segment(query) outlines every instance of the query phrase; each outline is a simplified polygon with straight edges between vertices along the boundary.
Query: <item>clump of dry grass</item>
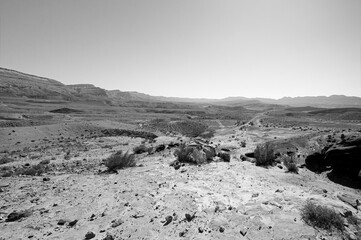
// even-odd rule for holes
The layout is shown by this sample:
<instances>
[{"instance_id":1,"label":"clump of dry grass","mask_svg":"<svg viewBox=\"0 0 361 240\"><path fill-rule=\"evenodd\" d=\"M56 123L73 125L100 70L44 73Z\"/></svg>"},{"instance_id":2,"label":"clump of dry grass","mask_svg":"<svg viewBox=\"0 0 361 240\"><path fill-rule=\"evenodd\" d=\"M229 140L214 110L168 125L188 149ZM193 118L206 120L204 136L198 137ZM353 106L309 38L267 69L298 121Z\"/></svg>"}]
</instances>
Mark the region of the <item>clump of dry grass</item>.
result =
<instances>
[{"instance_id":1,"label":"clump of dry grass","mask_svg":"<svg viewBox=\"0 0 361 240\"><path fill-rule=\"evenodd\" d=\"M294 156L291 156L285 155L281 157L281 160L286 167L287 168L287 172L296 173L297 175L299 170L298 168L296 160L295 162Z\"/></svg>"},{"instance_id":2,"label":"clump of dry grass","mask_svg":"<svg viewBox=\"0 0 361 240\"><path fill-rule=\"evenodd\" d=\"M306 205L301 209L301 215L303 220L308 224L312 226L321 228L327 230L331 230L334 228L343 231L344 227L343 220L341 216L334 210L330 208L319 205L317 205L311 201L307 201Z\"/></svg>"},{"instance_id":3,"label":"clump of dry grass","mask_svg":"<svg viewBox=\"0 0 361 240\"><path fill-rule=\"evenodd\" d=\"M193 161L193 159L191 155L193 151L193 149L189 147L188 148L185 144L181 144L178 149L175 150L174 154L177 158L178 161L184 163L192 163Z\"/></svg>"},{"instance_id":4,"label":"clump of dry grass","mask_svg":"<svg viewBox=\"0 0 361 240\"><path fill-rule=\"evenodd\" d=\"M257 145L257 146L254 152L254 156L256 160L256 165L259 166L266 166L273 165L275 157L274 151L274 147L271 142L267 142L262 144Z\"/></svg>"},{"instance_id":5,"label":"clump of dry grass","mask_svg":"<svg viewBox=\"0 0 361 240\"><path fill-rule=\"evenodd\" d=\"M4 156L4 157L0 159L0 165L5 164L10 162L14 162L15 160L9 157Z\"/></svg>"},{"instance_id":6,"label":"clump of dry grass","mask_svg":"<svg viewBox=\"0 0 361 240\"><path fill-rule=\"evenodd\" d=\"M108 170L109 171L116 171L116 170L125 168L130 167L135 167L136 165L136 161L134 155L127 152L123 153L123 151L118 151L106 159L105 159L104 163Z\"/></svg>"},{"instance_id":7,"label":"clump of dry grass","mask_svg":"<svg viewBox=\"0 0 361 240\"><path fill-rule=\"evenodd\" d=\"M147 147L143 144L140 145L133 148L133 152L136 154L139 154L147 152L150 153L152 151L152 147L149 148Z\"/></svg>"}]
</instances>

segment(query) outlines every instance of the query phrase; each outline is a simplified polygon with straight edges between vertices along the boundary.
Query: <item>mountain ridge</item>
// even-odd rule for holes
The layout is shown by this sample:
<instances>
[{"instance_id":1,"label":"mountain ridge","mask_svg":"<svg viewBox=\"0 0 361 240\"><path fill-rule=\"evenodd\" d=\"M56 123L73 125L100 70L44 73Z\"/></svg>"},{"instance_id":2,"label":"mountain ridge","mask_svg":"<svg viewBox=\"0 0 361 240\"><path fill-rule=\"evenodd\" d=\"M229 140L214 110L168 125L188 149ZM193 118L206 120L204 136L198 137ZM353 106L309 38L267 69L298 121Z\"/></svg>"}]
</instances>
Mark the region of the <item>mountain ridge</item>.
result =
<instances>
[{"instance_id":1,"label":"mountain ridge","mask_svg":"<svg viewBox=\"0 0 361 240\"><path fill-rule=\"evenodd\" d=\"M189 103L203 103L227 105L235 106L245 104L258 104L285 105L295 107L309 106L316 107L327 107L331 108L344 107L356 107L361 108L361 97L340 95L322 96L284 97L278 99L255 97L257 98L250 98L239 96L220 99L192 98L154 96L147 94L134 91L108 90L98 87L92 84L75 84L65 85L59 81L44 77L37 76L10 69L0 67L0 92L1 96L10 97L22 97L64 100L69 101L88 101L90 100L103 102L107 104L117 104L121 102L141 101L152 102L166 102Z\"/></svg>"}]
</instances>

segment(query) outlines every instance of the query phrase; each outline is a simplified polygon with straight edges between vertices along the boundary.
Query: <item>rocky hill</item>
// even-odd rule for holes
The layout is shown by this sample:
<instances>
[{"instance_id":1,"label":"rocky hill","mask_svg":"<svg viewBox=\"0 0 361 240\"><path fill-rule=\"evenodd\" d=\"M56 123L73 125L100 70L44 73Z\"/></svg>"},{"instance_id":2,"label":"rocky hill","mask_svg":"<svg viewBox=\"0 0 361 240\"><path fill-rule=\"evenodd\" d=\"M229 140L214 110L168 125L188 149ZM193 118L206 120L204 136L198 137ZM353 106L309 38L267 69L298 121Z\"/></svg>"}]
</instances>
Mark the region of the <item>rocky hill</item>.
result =
<instances>
[{"instance_id":1,"label":"rocky hill","mask_svg":"<svg viewBox=\"0 0 361 240\"><path fill-rule=\"evenodd\" d=\"M6 97L24 97L40 99L51 99L71 101L85 101L94 100L109 104L122 104L132 102L158 102L197 103L204 103L222 105L251 107L252 108L264 108L265 106L271 108L279 107L279 105L284 105L296 107L307 106L315 107L334 108L354 107L361 108L361 98L357 97L352 97L340 95L305 97L285 97L280 99L258 98L232 97L221 99L185 98L153 96L147 94L131 91L131 92L116 90L106 90L90 84L84 84L66 85L58 81L42 77L32 75L4 68L0 68L0 95Z\"/></svg>"}]
</instances>

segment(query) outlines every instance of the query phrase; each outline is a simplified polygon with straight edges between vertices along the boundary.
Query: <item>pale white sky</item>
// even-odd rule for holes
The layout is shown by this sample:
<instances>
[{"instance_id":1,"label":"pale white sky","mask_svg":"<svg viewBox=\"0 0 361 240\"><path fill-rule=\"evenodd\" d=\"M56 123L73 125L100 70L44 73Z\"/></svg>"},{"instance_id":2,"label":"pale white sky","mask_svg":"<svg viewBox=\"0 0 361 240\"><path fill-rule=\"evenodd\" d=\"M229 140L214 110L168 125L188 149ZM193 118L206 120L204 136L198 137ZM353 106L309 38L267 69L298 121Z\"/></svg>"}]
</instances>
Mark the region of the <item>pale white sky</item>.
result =
<instances>
[{"instance_id":1,"label":"pale white sky","mask_svg":"<svg viewBox=\"0 0 361 240\"><path fill-rule=\"evenodd\" d=\"M118 89L124 91L136 91L154 95L181 97L220 98L231 96L260 97L307 96L339 94L361 96L361 0L216 0L113 0L94 1L90 0L0 0L0 66L61 81L66 84L83 83L90 83L106 89Z\"/></svg>"}]
</instances>

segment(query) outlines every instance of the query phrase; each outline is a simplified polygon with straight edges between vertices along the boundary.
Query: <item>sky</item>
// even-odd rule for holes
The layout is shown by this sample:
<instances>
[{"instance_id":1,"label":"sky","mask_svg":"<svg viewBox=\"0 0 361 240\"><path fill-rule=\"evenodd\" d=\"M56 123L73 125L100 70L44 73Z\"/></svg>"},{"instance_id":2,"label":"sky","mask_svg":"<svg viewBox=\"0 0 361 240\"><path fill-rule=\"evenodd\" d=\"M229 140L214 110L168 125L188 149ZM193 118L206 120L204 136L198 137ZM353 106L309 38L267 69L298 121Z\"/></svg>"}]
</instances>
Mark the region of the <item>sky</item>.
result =
<instances>
[{"instance_id":1,"label":"sky","mask_svg":"<svg viewBox=\"0 0 361 240\"><path fill-rule=\"evenodd\" d=\"M233 96L280 98L286 96L317 96L338 94L361 97L361 0L176 0L0 0L0 66L31 74L54 79L66 84L80 84L87 83L110 90L135 91L157 96L189 97L198 98L222 98Z\"/></svg>"}]
</instances>

